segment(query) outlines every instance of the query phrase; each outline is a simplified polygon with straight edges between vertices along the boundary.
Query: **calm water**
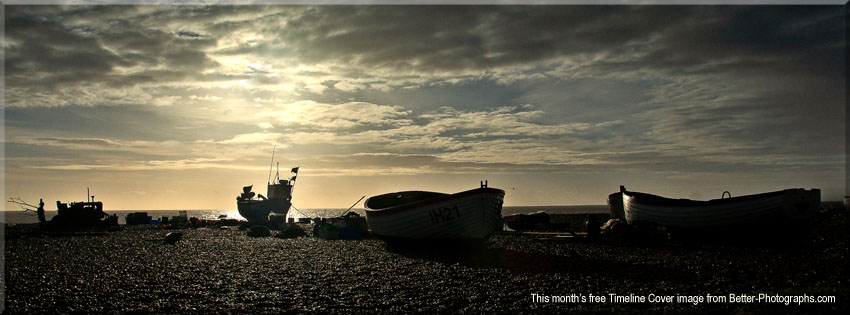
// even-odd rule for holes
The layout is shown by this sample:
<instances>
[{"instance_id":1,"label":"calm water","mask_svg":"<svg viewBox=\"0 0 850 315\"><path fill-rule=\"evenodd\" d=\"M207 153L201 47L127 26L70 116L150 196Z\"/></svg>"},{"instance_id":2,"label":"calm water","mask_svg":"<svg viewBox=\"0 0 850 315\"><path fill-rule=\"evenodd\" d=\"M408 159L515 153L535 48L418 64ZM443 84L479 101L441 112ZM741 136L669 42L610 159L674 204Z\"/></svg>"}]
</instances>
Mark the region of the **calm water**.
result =
<instances>
[{"instance_id":1,"label":"calm water","mask_svg":"<svg viewBox=\"0 0 850 315\"><path fill-rule=\"evenodd\" d=\"M517 213L524 213L540 211L544 211L551 214L573 214L596 213L607 213L609 208L605 205L584 205L582 206L524 206L504 207L502 213L505 215ZM32 223L37 223L37 218L33 212L26 213L18 210L9 210L5 211L0 211L0 222L13 224ZM294 218L309 217L332 217L342 215L346 209L292 209L288 216ZM236 210L186 210L189 217L195 217L203 219L216 219L225 214L228 218L243 219ZM166 216L178 216L180 210L117 210L111 211L107 210L106 213L111 214L116 214L119 218L119 223L124 224L126 215L133 212L144 211L154 219ZM56 215L56 211L46 211L46 217L49 220ZM351 209L364 216L366 211L362 208Z\"/></svg>"}]
</instances>

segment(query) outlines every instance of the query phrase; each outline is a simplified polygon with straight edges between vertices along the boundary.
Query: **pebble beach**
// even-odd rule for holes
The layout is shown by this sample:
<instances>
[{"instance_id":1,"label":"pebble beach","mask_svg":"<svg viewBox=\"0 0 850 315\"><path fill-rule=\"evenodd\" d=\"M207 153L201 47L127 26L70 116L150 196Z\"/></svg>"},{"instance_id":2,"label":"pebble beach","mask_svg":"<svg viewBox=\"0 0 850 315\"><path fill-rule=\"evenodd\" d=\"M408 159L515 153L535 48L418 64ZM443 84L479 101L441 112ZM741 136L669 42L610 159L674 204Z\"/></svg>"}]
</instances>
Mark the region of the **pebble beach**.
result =
<instances>
[{"instance_id":1,"label":"pebble beach","mask_svg":"<svg viewBox=\"0 0 850 315\"><path fill-rule=\"evenodd\" d=\"M251 238L235 227L184 229L182 239L174 244L162 244L167 230L127 227L122 231L59 236L37 233L30 224L5 227L5 310L7 314L46 313L293 313L316 312L336 313L503 312L699 312L750 313L847 312L850 274L846 262L850 256L847 211L838 206L822 210L818 217L790 240L769 244L698 244L669 241L644 243L624 242L587 242L536 234L498 233L480 247L459 249L388 247L381 239L345 240L324 240L310 237L288 238ZM793 303L728 301L729 295L834 296L834 302ZM629 298L700 296L727 297L727 302L629 301ZM580 301L592 296L607 296L606 301ZM612 301L612 294L627 301Z\"/></svg>"}]
</instances>

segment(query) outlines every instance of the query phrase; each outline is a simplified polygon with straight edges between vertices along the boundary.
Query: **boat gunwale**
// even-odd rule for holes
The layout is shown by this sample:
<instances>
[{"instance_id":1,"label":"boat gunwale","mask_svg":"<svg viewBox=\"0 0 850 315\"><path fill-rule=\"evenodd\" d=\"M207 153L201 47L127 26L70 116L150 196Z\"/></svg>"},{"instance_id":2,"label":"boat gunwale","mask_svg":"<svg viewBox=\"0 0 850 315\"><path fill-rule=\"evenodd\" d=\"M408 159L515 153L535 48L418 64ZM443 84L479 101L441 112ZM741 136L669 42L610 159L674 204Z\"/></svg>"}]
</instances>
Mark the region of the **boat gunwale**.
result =
<instances>
[{"instance_id":1,"label":"boat gunwale","mask_svg":"<svg viewBox=\"0 0 850 315\"><path fill-rule=\"evenodd\" d=\"M465 198L471 196L479 194L488 194L492 193L500 195L504 198L505 191L500 189L486 187L484 188L478 188L453 194L447 194L427 199L412 202L395 206L378 209L365 208L367 216L384 216L391 215L411 210L415 210L427 205L435 203L443 202L455 199ZM369 199L382 196L403 193L407 191L401 191L374 196L369 198ZM367 200L365 204L368 204L368 199Z\"/></svg>"},{"instance_id":2,"label":"boat gunwale","mask_svg":"<svg viewBox=\"0 0 850 315\"><path fill-rule=\"evenodd\" d=\"M720 199L714 199L705 201L688 199L676 199L645 193L629 191L621 192L631 198L636 198L638 203L654 206L679 207L700 207L722 205L733 204L738 202L762 199L783 195L789 192L805 192L806 190L802 188L792 188L783 190L756 194Z\"/></svg>"}]
</instances>

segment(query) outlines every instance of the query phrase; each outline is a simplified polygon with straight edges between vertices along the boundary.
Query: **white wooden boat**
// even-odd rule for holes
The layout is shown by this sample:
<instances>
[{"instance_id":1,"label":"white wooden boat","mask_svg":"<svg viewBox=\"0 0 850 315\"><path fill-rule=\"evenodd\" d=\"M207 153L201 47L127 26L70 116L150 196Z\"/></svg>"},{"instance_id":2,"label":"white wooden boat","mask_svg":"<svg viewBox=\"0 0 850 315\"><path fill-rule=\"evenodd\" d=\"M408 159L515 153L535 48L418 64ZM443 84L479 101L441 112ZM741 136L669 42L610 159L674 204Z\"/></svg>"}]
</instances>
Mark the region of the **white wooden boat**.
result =
<instances>
[{"instance_id":1,"label":"white wooden boat","mask_svg":"<svg viewBox=\"0 0 850 315\"><path fill-rule=\"evenodd\" d=\"M405 241L410 240L446 240L483 241L489 238L491 234L502 227L501 213L505 191L500 189L488 188L482 184L482 188L451 194L422 191L402 191L370 197L365 202L367 222L373 234L385 240Z\"/></svg>"},{"instance_id":2,"label":"white wooden boat","mask_svg":"<svg viewBox=\"0 0 850 315\"><path fill-rule=\"evenodd\" d=\"M627 191L622 185L619 192L609 195L609 205L614 216L624 218L630 224L649 222L673 228L717 228L748 225L753 223L770 222L792 222L810 218L819 210L821 198L819 189L806 190L801 188L777 191L758 194L701 201L686 199L672 199L645 193Z\"/></svg>"}]
</instances>

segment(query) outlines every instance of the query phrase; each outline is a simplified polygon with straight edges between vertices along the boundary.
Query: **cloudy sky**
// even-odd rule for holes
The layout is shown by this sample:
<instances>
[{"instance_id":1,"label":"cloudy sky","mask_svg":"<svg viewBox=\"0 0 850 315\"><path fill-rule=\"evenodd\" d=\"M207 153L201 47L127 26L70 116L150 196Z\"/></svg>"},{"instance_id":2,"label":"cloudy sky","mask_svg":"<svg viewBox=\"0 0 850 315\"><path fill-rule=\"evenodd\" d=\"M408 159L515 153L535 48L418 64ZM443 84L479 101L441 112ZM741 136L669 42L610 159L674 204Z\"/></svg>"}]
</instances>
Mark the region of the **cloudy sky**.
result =
<instances>
[{"instance_id":1,"label":"cloudy sky","mask_svg":"<svg viewBox=\"0 0 850 315\"><path fill-rule=\"evenodd\" d=\"M845 8L839 6L251 6L5 6L5 196L52 201L84 200L86 186L110 209L233 209L242 185L254 184L264 194L273 146L283 178L294 165L301 168L293 202L298 208L347 207L361 196L412 189L452 192L478 187L480 179L507 191L506 205L604 204L606 195L625 185L628 189L684 198L712 199L728 189L733 196L794 187L821 187L825 199L840 200L845 186Z\"/></svg>"}]
</instances>

